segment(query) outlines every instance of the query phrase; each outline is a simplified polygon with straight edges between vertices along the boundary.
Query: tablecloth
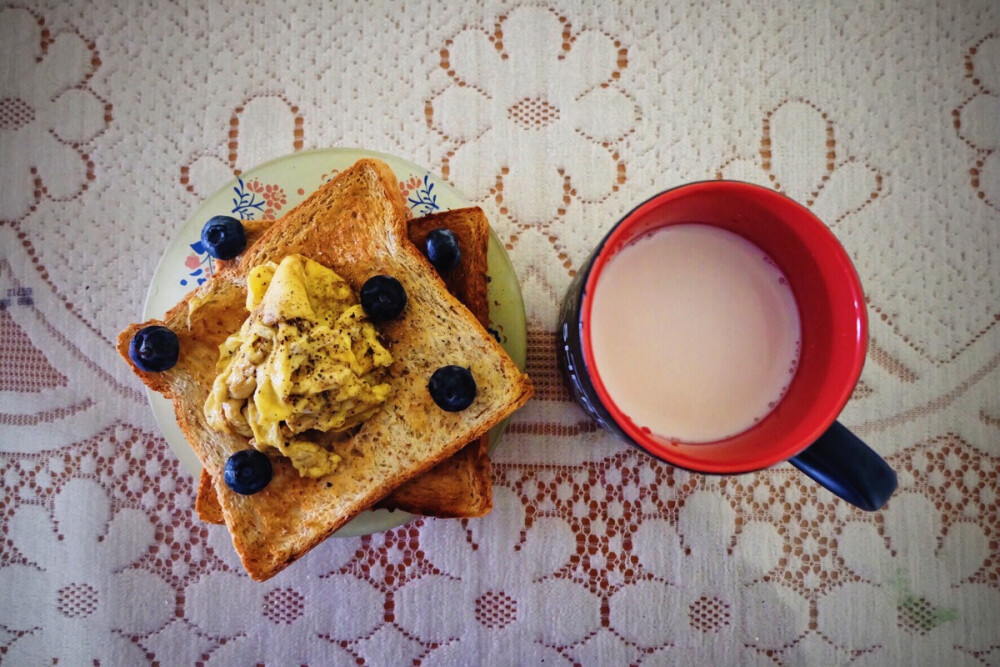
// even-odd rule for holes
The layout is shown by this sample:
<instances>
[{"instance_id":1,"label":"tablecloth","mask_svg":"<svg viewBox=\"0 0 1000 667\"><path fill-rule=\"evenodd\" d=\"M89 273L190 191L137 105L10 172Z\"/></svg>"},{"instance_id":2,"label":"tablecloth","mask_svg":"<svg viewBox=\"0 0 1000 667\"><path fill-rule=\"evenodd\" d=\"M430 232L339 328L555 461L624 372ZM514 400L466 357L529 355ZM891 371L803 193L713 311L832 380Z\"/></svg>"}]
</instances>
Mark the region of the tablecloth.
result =
<instances>
[{"instance_id":1,"label":"tablecloth","mask_svg":"<svg viewBox=\"0 0 1000 667\"><path fill-rule=\"evenodd\" d=\"M629 1L356 2L43 0L0 9L0 660L5 664L660 664L1000 664L1000 325L1000 5L991 0ZM240 569L225 529L200 523L193 513L194 484L156 427L144 390L112 349L118 331L139 317L157 260L178 228L206 196L260 162L306 148L350 146L388 152L429 168L484 208L517 269L528 317L528 364L537 394L515 417L494 455L495 509L483 520L422 519L378 535L330 540L275 578L255 584ZM569 398L555 364L557 308L574 272L610 225L639 201L679 183L718 178L749 180L780 190L814 210L853 257L867 294L871 333L864 375L841 419L887 459L899 474L899 489L882 512L853 510L785 464L743 476L700 476L662 464L600 431Z\"/></svg>"}]
</instances>

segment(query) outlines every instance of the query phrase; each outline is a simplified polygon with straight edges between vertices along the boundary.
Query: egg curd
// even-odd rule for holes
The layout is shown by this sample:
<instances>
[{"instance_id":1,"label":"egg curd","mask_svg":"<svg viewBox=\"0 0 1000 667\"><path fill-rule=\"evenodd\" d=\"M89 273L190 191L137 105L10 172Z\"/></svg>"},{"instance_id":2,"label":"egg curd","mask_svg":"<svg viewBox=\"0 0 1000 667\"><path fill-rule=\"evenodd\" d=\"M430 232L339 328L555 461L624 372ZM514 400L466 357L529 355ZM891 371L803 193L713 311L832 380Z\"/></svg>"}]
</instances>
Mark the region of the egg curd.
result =
<instances>
[{"instance_id":1,"label":"egg curd","mask_svg":"<svg viewBox=\"0 0 1000 667\"><path fill-rule=\"evenodd\" d=\"M276 266L272 261L254 268L247 277L247 309L251 312L243 325L220 346L219 370L203 410L210 426L216 430L250 437L252 446L263 452L272 447L288 458L302 477L321 477L335 470L341 458L310 437L310 430L337 434L353 428L374 413L389 395L390 385L382 382L387 367L393 362L389 351L379 343L376 332L350 286L332 270L300 255L289 255Z\"/></svg>"}]
</instances>

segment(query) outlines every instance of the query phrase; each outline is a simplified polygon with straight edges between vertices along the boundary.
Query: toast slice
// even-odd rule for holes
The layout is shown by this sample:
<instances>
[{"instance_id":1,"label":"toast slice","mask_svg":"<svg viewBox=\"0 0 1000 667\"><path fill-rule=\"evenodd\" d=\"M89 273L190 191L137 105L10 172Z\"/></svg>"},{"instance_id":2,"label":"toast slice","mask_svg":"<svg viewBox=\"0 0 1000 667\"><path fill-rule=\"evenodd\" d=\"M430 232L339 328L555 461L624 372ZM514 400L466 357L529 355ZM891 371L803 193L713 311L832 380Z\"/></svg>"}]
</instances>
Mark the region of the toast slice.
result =
<instances>
[{"instance_id":1,"label":"toast slice","mask_svg":"<svg viewBox=\"0 0 1000 667\"><path fill-rule=\"evenodd\" d=\"M416 514L440 517L479 517L492 510L492 487L489 454L489 438L487 434L468 444L455 455L439 464L426 473L404 484L376 505L380 508L401 510ZM489 326L489 309L487 291L487 254L489 239L489 223L482 209L475 207L433 214L408 221L408 237L418 248L422 248L428 234L435 229L446 228L456 234L462 252L459 264L443 278L449 291L461 301L484 327ZM203 468L195 505L199 519L209 523L223 523L223 516L210 475ZM263 228L247 228L249 242L267 230Z\"/></svg>"},{"instance_id":2,"label":"toast slice","mask_svg":"<svg viewBox=\"0 0 1000 667\"><path fill-rule=\"evenodd\" d=\"M376 507L397 508L411 513L441 517L472 517L484 515L492 509L492 487L488 434L484 434L464 447L455 455L439 464L423 475L403 484ZM417 247L422 248L428 234L433 230L444 227L455 233L462 251L460 262L444 279L447 289L464 304L485 329L489 324L489 306L487 292L487 252L489 240L489 225L485 215L478 207L440 213L409 221L408 236Z\"/></svg>"},{"instance_id":3,"label":"toast slice","mask_svg":"<svg viewBox=\"0 0 1000 667\"><path fill-rule=\"evenodd\" d=\"M473 315L455 298L407 234L406 209L390 167L379 160L361 160L324 185L274 225L232 266L225 268L171 309L162 320L130 325L119 334L117 348L141 380L173 401L178 423L213 482L224 519L246 570L254 579L265 580L280 571L363 510L452 455L524 404L534 392L530 381ZM235 452L249 447L247 437L217 432L209 427L202 408L214 377L219 345L245 320L246 275L253 267L297 253L333 269L356 291L371 275L388 274L400 280L409 298L401 318L379 325L381 338L394 357L386 380L391 386L390 399L351 436L331 444L342 460L335 472L320 479L302 478L284 456L270 455L274 473L268 486L255 495L243 496L233 492L221 481L226 459ZM168 327L178 335L181 352L176 366L162 373L142 372L127 355L133 333L153 322ZM427 389L428 378L438 368L451 363L469 367L478 387L474 403L462 412L445 412L434 403Z\"/></svg>"}]
</instances>

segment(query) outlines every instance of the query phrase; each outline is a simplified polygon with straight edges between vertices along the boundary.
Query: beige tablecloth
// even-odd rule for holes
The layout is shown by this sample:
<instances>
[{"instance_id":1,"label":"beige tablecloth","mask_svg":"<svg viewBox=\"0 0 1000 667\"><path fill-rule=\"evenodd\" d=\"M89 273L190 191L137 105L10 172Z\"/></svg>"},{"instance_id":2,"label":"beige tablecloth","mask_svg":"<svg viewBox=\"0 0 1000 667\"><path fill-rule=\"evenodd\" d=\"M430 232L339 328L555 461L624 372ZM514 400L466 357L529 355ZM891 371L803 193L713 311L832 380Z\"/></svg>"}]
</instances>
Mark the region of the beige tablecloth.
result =
<instances>
[{"instance_id":1,"label":"beige tablecloth","mask_svg":"<svg viewBox=\"0 0 1000 667\"><path fill-rule=\"evenodd\" d=\"M1000 664L1000 482L1000 5L992 0L574 2L297 2L43 1L0 10L0 661L6 664L374 664ZM485 209L519 273L528 319L528 366L538 393L515 418L495 454L495 510L484 520L420 520L382 534L329 541L274 579L258 585L243 575L224 530L193 517L193 480L164 441L142 389L113 351L112 342L125 323L138 320L157 261L180 226L207 196L259 162L307 148L354 145L398 155L436 172ZM760 182L802 201L830 226L854 259L868 295L872 339L862 380L841 419L888 459L899 473L900 489L881 513L856 511L785 465L740 477L701 477L657 462L596 429L570 400L556 369L554 332L558 305L575 269L612 223L638 201L681 182L725 177Z\"/></svg>"}]
</instances>

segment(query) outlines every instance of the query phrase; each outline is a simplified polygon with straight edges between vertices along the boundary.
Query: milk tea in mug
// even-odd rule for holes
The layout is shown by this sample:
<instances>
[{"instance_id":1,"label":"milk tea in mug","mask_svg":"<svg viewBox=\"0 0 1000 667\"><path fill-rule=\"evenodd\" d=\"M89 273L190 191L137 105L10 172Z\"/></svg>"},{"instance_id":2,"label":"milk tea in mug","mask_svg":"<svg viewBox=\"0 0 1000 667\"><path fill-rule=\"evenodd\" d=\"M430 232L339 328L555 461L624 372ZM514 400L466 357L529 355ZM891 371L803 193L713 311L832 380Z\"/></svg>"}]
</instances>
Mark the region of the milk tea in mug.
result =
<instances>
[{"instance_id":1,"label":"milk tea in mug","mask_svg":"<svg viewBox=\"0 0 1000 667\"><path fill-rule=\"evenodd\" d=\"M798 310L788 281L772 260L753 243L730 231L704 224L682 224L661 228L633 240L607 263L593 293L591 341L596 368L612 401L640 428L669 439L692 443L716 441L739 433L763 419L780 401L795 373L801 338Z\"/></svg>"}]
</instances>

